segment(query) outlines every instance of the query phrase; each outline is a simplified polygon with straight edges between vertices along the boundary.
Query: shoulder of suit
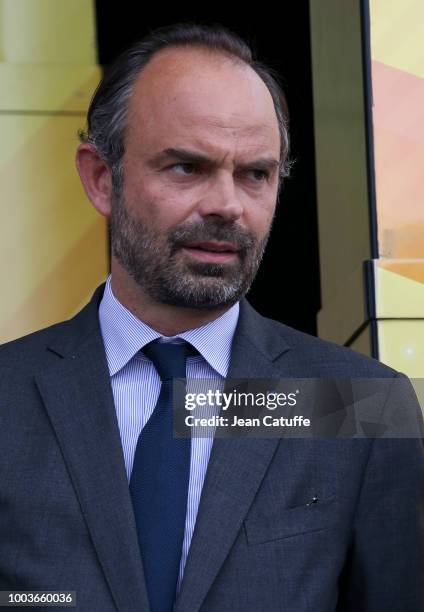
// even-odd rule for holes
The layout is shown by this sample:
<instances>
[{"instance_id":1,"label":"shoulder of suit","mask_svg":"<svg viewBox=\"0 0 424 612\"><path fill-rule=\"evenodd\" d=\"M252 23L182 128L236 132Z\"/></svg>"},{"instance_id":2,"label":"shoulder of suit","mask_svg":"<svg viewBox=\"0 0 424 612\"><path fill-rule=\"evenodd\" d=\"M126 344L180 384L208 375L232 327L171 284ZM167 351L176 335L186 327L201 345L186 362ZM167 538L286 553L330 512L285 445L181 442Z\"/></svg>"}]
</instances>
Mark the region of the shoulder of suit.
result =
<instances>
[{"instance_id":1,"label":"shoulder of suit","mask_svg":"<svg viewBox=\"0 0 424 612\"><path fill-rule=\"evenodd\" d=\"M91 334L100 332L98 316L98 309L105 285L103 283L97 287L88 303L70 319L56 323L47 327L0 345L0 370L9 369L28 370L41 369L47 360L54 358L52 352L47 350L50 346L72 346L75 339L80 344Z\"/></svg>"},{"instance_id":2,"label":"shoulder of suit","mask_svg":"<svg viewBox=\"0 0 424 612\"><path fill-rule=\"evenodd\" d=\"M0 368L16 368L21 370L28 366L39 364L46 353L46 350L51 340L59 335L63 334L69 325L70 321L63 321L13 340L0 345Z\"/></svg>"},{"instance_id":3,"label":"shoulder of suit","mask_svg":"<svg viewBox=\"0 0 424 612\"><path fill-rule=\"evenodd\" d=\"M263 316L255 311L261 321L262 331L273 338L280 337L282 343L286 344L292 352L291 359L295 360L311 369L321 371L319 375L356 376L391 377L398 376L399 372L375 359L364 355L344 346L328 341L298 330L275 320Z\"/></svg>"}]
</instances>

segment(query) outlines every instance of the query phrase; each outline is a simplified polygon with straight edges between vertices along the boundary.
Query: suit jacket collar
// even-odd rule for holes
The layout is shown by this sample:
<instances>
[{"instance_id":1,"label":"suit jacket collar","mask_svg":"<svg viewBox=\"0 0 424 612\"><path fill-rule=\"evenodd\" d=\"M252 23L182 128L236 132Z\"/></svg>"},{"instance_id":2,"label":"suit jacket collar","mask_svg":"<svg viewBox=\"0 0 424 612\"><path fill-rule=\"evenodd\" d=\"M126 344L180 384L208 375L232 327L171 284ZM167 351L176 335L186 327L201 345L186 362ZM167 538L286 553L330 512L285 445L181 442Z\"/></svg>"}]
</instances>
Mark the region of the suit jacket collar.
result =
<instances>
[{"instance_id":1,"label":"suit jacket collar","mask_svg":"<svg viewBox=\"0 0 424 612\"><path fill-rule=\"evenodd\" d=\"M242 298L240 302L240 312L233 345L233 352L245 344L256 351L267 360L273 362L282 354L290 348L282 334L276 332L274 323L259 314L249 303L246 299ZM62 357L66 357L83 350L86 342L92 334L100 334L100 330L98 318L98 309L104 292L105 282L95 290L89 303L72 319L62 324L61 332L53 337L48 348ZM233 355L228 376L236 377L239 361L235 360ZM252 376L259 377L256 363L251 363L252 368L246 367L245 371L252 371Z\"/></svg>"},{"instance_id":2,"label":"suit jacket collar","mask_svg":"<svg viewBox=\"0 0 424 612\"><path fill-rule=\"evenodd\" d=\"M95 548L117 608L121 612L148 612L149 608L131 501L124 463L109 374L98 318L98 307L105 287L101 285L95 292L89 304L72 319L58 327L47 348L58 356L36 376L36 382L60 445ZM216 439L213 445L182 585L176 605L177 612L194 612L200 608L236 537L278 444L278 440L250 439ZM234 338L228 378L270 378L281 375L281 365L278 371L274 362L290 348L274 324L260 315L243 299L240 304L240 315Z\"/></svg>"}]
</instances>

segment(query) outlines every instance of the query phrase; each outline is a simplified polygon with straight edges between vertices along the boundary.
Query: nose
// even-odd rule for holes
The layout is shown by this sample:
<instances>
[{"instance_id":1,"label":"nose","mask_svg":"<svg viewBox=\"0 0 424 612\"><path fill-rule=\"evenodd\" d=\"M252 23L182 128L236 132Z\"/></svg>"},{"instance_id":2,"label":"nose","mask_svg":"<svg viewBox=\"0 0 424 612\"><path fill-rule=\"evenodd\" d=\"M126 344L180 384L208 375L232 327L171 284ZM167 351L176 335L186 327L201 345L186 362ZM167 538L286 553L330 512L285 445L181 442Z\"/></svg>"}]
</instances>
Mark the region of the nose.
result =
<instances>
[{"instance_id":1,"label":"nose","mask_svg":"<svg viewBox=\"0 0 424 612\"><path fill-rule=\"evenodd\" d=\"M214 216L219 217L224 221L228 222L235 221L241 217L243 213L243 206L240 199L242 195L236 191L233 176L220 176L208 184L207 191L199 201L197 208L199 214L203 217Z\"/></svg>"}]
</instances>

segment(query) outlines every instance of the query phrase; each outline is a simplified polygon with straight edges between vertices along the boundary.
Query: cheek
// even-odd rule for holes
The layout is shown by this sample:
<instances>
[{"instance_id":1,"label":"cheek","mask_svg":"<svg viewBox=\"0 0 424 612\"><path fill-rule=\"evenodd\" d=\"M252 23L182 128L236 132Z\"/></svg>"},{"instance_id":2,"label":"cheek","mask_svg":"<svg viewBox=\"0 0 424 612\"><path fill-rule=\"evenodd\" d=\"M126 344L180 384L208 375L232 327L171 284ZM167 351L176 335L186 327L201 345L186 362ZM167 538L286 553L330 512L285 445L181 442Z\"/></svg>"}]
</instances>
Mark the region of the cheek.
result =
<instances>
[{"instance_id":1,"label":"cheek","mask_svg":"<svg viewBox=\"0 0 424 612\"><path fill-rule=\"evenodd\" d=\"M145 220L151 225L158 227L172 225L173 219L178 217L185 208L184 198L174 190L170 189L149 177L146 177L140 180L129 181L125 183L125 199L132 212Z\"/></svg>"},{"instance_id":2,"label":"cheek","mask_svg":"<svg viewBox=\"0 0 424 612\"><path fill-rule=\"evenodd\" d=\"M143 212L143 216L149 224L153 225L159 229L166 230L175 227L188 220L191 216L196 207L196 201L191 193L178 191L174 188L168 188L161 186L160 188L145 190L145 194Z\"/></svg>"},{"instance_id":3,"label":"cheek","mask_svg":"<svg viewBox=\"0 0 424 612\"><path fill-rule=\"evenodd\" d=\"M185 221L192 216L196 208L199 197L196 189L178 188L173 184L162 183L152 186L149 190L149 212L168 226L175 226Z\"/></svg>"},{"instance_id":4,"label":"cheek","mask_svg":"<svg viewBox=\"0 0 424 612\"><path fill-rule=\"evenodd\" d=\"M256 202L254 206L252 206L247 216L247 222L254 233L261 238L266 235L270 227L275 211L275 204L272 202L261 202L263 203Z\"/></svg>"}]
</instances>

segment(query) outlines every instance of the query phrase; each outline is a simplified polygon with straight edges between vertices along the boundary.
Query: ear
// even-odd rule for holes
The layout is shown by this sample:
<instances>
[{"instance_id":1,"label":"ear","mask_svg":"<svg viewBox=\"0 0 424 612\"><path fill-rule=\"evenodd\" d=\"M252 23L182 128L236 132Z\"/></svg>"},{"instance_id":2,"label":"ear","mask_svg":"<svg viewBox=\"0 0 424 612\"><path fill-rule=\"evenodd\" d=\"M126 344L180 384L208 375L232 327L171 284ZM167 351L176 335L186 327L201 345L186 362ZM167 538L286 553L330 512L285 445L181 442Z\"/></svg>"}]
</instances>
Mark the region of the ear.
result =
<instances>
[{"instance_id":1,"label":"ear","mask_svg":"<svg viewBox=\"0 0 424 612\"><path fill-rule=\"evenodd\" d=\"M105 217L109 217L111 213L112 185L111 172L109 166L103 161L95 147L87 142L79 145L76 155L76 164L83 186L88 197L96 210Z\"/></svg>"}]
</instances>

